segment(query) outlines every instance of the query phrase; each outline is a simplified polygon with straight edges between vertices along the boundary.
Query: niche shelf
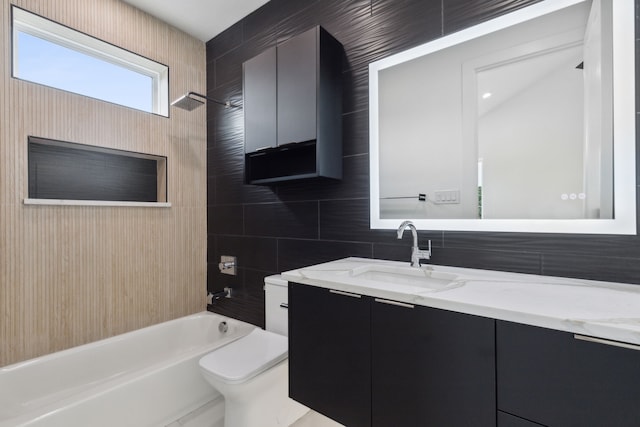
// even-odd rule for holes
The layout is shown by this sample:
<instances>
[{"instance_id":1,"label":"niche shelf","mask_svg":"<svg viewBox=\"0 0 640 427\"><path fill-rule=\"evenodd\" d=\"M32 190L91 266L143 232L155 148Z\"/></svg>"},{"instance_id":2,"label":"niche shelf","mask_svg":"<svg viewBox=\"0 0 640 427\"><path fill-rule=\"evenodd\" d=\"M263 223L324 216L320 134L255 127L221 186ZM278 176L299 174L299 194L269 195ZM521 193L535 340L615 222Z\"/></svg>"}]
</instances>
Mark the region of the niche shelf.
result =
<instances>
[{"instance_id":1,"label":"niche shelf","mask_svg":"<svg viewBox=\"0 0 640 427\"><path fill-rule=\"evenodd\" d=\"M316 140L304 143L296 144L261 151L246 155L245 164L247 175L251 177L251 184L261 184L289 180L317 177L318 175L316 168L317 163L316 158Z\"/></svg>"},{"instance_id":2,"label":"niche shelf","mask_svg":"<svg viewBox=\"0 0 640 427\"><path fill-rule=\"evenodd\" d=\"M30 136L28 140L28 197L23 202L28 205L120 206L167 207L172 206L167 201L167 188L166 181L167 157L54 140Z\"/></svg>"}]
</instances>

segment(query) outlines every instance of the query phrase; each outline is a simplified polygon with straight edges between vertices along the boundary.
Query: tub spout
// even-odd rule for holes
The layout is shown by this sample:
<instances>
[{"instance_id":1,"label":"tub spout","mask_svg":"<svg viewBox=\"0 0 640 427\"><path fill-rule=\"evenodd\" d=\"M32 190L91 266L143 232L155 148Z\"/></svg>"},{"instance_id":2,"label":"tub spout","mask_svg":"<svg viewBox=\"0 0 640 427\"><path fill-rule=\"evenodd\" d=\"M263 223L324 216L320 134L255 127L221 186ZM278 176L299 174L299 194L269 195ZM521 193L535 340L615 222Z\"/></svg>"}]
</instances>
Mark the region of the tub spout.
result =
<instances>
[{"instance_id":1,"label":"tub spout","mask_svg":"<svg viewBox=\"0 0 640 427\"><path fill-rule=\"evenodd\" d=\"M221 291L213 293L208 293L207 297L208 301L207 302L208 304L212 304L214 299L215 300L219 300L221 298L231 298L231 289L230 287L226 287Z\"/></svg>"}]
</instances>

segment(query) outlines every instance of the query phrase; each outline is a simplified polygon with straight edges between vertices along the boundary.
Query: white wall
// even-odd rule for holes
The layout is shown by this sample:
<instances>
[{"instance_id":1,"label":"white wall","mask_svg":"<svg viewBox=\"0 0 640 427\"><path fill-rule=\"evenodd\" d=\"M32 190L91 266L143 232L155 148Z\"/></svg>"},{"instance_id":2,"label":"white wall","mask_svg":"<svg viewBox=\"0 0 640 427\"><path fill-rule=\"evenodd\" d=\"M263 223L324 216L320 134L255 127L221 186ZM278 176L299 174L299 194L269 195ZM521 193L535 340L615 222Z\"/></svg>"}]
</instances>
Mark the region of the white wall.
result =
<instances>
[{"instance_id":1,"label":"white wall","mask_svg":"<svg viewBox=\"0 0 640 427\"><path fill-rule=\"evenodd\" d=\"M478 123L479 156L483 159L483 217L492 219L527 218L582 218L583 200L561 200L561 194L580 194L583 190L582 168L583 160L583 72L574 68L577 62L568 62L566 67L547 76L489 112ZM553 97L557 93L564 93L563 97Z\"/></svg>"},{"instance_id":2,"label":"white wall","mask_svg":"<svg viewBox=\"0 0 640 427\"><path fill-rule=\"evenodd\" d=\"M479 150L463 132L463 75L462 64L484 54L516 47L534 39L543 38L572 29L583 27L588 13L588 4L578 6L572 11L566 11L532 21L518 28L485 36L482 40L455 46L382 71L379 75L379 105L380 209L382 218L476 218L478 213L477 200L477 162L480 155ZM435 190L460 190L461 204L435 205L409 200L384 200L389 197L417 196L420 192L435 198ZM519 132L529 132L526 122L519 129L511 128L511 140ZM544 119L538 122L540 132L552 124ZM509 120L522 121L512 113ZM575 151L572 145L567 150L575 157ZM485 164L485 179L491 179L486 173L489 165ZM537 170L531 179L535 180L539 174ZM563 115L555 116L554 121ZM564 107L573 109L573 105Z\"/></svg>"}]
</instances>

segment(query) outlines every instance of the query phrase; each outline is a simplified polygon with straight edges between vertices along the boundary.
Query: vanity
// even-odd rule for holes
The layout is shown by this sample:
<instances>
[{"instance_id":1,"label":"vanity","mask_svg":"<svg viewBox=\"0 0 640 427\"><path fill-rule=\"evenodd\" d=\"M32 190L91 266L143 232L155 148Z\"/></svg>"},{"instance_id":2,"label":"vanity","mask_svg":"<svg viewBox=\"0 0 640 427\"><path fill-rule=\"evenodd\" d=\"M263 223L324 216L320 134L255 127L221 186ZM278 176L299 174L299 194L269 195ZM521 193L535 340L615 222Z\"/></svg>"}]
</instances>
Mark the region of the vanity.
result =
<instances>
[{"instance_id":1,"label":"vanity","mask_svg":"<svg viewBox=\"0 0 640 427\"><path fill-rule=\"evenodd\" d=\"M547 0L369 64L370 176L370 229L397 229L399 239L408 219L420 230L451 232L637 235L635 24L633 0ZM349 258L282 273L289 284L289 393L293 399L347 426L511 427L640 426L640 287L636 285L419 264L429 251L419 250L415 233L412 263ZM575 112L571 127L566 112Z\"/></svg>"},{"instance_id":2,"label":"vanity","mask_svg":"<svg viewBox=\"0 0 640 427\"><path fill-rule=\"evenodd\" d=\"M409 267L409 263L357 258L349 258L282 273L289 282L289 333L290 397L350 427L403 425L448 426L637 426L640 422L640 287L633 285L430 265L422 268Z\"/></svg>"}]
</instances>

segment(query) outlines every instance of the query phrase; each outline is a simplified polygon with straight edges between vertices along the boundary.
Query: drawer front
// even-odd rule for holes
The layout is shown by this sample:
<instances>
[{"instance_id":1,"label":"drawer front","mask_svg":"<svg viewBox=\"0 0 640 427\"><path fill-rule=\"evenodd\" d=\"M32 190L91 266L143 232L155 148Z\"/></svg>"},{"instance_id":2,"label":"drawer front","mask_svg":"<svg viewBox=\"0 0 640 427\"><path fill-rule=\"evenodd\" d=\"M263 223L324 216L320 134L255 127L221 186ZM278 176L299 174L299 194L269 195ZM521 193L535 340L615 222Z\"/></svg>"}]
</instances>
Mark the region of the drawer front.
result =
<instances>
[{"instance_id":1,"label":"drawer front","mask_svg":"<svg viewBox=\"0 0 640 427\"><path fill-rule=\"evenodd\" d=\"M570 333L501 321L497 321L497 353L498 409L549 426L600 427L604 426L633 427L640 426L640 351L577 339Z\"/></svg>"}]
</instances>

